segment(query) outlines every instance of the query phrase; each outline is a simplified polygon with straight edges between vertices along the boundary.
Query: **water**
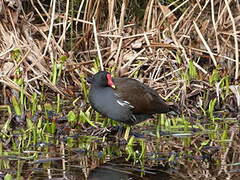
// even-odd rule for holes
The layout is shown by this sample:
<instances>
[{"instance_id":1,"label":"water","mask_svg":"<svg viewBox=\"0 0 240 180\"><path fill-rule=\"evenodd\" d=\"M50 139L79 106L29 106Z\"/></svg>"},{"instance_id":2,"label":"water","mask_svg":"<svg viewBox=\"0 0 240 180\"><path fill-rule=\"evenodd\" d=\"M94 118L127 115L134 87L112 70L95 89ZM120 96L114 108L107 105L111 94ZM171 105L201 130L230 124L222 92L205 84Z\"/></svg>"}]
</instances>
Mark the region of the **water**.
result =
<instances>
[{"instance_id":1,"label":"water","mask_svg":"<svg viewBox=\"0 0 240 180\"><path fill-rule=\"evenodd\" d=\"M80 135L76 131L70 135L48 136L47 141L39 141L38 143L28 145L26 149L22 148L18 151L10 150L1 151L0 162L0 176L2 178L8 174L17 179L30 179L43 180L52 179L56 180L61 179L77 180L81 179L98 180L127 180L144 179L144 180L167 179L238 179L239 173L239 137L238 129L233 130L225 133L226 137L223 138L225 131L195 131L195 130L164 131L158 139L156 136L156 129L152 126L142 126L140 127L134 127L132 131L142 135L140 138L132 137L130 144L121 138L117 138L113 136L107 137ZM17 137L18 141L15 145L22 146L22 142L27 143L29 137L18 134L12 137ZM3 140L1 149L6 149L12 145Z\"/></svg>"}]
</instances>

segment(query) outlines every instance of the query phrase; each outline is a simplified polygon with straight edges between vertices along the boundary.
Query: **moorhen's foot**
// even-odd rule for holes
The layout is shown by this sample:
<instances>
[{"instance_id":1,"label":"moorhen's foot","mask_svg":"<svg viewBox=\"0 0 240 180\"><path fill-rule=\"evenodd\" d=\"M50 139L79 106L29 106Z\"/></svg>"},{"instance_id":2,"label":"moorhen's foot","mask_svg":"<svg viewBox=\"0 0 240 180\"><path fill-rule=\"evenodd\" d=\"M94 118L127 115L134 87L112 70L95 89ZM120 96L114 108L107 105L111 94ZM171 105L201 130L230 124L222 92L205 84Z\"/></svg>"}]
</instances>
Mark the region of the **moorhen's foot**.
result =
<instances>
[{"instance_id":1,"label":"moorhen's foot","mask_svg":"<svg viewBox=\"0 0 240 180\"><path fill-rule=\"evenodd\" d=\"M107 135L110 131L111 130L107 130L109 129L105 127L103 128L98 128L94 130L91 134L91 136L101 136L102 137Z\"/></svg>"},{"instance_id":2,"label":"moorhen's foot","mask_svg":"<svg viewBox=\"0 0 240 180\"><path fill-rule=\"evenodd\" d=\"M145 136L143 134L135 132L130 132L130 136L134 136L136 138L145 138Z\"/></svg>"},{"instance_id":3,"label":"moorhen's foot","mask_svg":"<svg viewBox=\"0 0 240 180\"><path fill-rule=\"evenodd\" d=\"M111 127L100 128L94 131L96 132L92 133L92 135L99 136L115 136L119 137L123 136L125 131L124 132L125 128L121 126L109 126Z\"/></svg>"},{"instance_id":4,"label":"moorhen's foot","mask_svg":"<svg viewBox=\"0 0 240 180\"><path fill-rule=\"evenodd\" d=\"M88 135L95 136L97 133L97 135L102 132L107 130L99 127L90 126L90 127L83 128L85 129L82 131Z\"/></svg>"},{"instance_id":5,"label":"moorhen's foot","mask_svg":"<svg viewBox=\"0 0 240 180\"><path fill-rule=\"evenodd\" d=\"M109 135L121 137L124 133L125 128L122 126L111 126L113 127L108 127L108 128L110 131Z\"/></svg>"},{"instance_id":6,"label":"moorhen's foot","mask_svg":"<svg viewBox=\"0 0 240 180\"><path fill-rule=\"evenodd\" d=\"M84 131L85 133L86 131L89 135L94 136L102 136L100 137L107 136L119 136L123 135L125 128L124 128L121 126L113 126L101 128L99 127L95 128L97 127L90 126L92 127L85 128Z\"/></svg>"}]
</instances>

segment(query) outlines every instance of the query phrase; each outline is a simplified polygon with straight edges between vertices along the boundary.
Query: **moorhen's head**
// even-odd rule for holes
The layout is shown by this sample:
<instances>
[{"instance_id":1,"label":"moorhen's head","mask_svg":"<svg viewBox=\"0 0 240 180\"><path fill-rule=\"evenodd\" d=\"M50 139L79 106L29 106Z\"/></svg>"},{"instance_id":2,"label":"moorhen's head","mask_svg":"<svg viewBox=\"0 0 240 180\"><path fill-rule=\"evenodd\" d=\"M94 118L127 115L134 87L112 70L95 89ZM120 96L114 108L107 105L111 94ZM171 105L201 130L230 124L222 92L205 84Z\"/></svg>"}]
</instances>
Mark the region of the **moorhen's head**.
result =
<instances>
[{"instance_id":1,"label":"moorhen's head","mask_svg":"<svg viewBox=\"0 0 240 180\"><path fill-rule=\"evenodd\" d=\"M113 87L111 88L115 89L115 85L114 84L110 73L105 71L100 71L91 77L87 79L87 82L94 86L101 87Z\"/></svg>"}]
</instances>

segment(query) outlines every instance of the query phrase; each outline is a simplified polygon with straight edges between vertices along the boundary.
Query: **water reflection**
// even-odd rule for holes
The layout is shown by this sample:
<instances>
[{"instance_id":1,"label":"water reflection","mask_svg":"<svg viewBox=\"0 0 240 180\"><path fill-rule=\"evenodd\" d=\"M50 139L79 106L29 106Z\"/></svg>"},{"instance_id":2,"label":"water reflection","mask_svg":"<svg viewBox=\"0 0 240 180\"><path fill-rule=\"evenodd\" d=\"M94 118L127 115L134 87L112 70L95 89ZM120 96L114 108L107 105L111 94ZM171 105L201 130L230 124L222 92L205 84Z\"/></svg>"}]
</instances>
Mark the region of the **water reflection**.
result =
<instances>
[{"instance_id":1,"label":"water reflection","mask_svg":"<svg viewBox=\"0 0 240 180\"><path fill-rule=\"evenodd\" d=\"M160 138L149 136L142 138L133 138L132 144L128 144L113 138L106 139L92 136L72 136L56 139L56 137L49 138L49 143L41 143L22 153L10 152L3 152L0 158L0 162L1 172L3 175L10 174L18 179L28 179L45 180L49 179L90 180L129 180L142 179L146 180L167 179L224 179L228 177L231 179L237 179L239 170L238 158L240 157L239 148L236 146L229 146L231 141L218 141L208 139L212 135L206 133L200 134L199 132L193 136L189 136L189 131L186 135L176 136L165 135ZM233 132L232 138L238 135Z\"/></svg>"},{"instance_id":2,"label":"water reflection","mask_svg":"<svg viewBox=\"0 0 240 180\"><path fill-rule=\"evenodd\" d=\"M141 169L142 168L132 166L132 167L129 166L129 162L128 162L123 158L119 158L107 163L100 166L90 171L88 178L88 180L129 180L127 179L136 180L142 180L140 179L149 180L153 180L162 179L162 180L169 179L167 180L172 179L171 174L167 173L167 172L166 168L162 167L158 167ZM181 179L183 178L179 178L177 179Z\"/></svg>"}]
</instances>

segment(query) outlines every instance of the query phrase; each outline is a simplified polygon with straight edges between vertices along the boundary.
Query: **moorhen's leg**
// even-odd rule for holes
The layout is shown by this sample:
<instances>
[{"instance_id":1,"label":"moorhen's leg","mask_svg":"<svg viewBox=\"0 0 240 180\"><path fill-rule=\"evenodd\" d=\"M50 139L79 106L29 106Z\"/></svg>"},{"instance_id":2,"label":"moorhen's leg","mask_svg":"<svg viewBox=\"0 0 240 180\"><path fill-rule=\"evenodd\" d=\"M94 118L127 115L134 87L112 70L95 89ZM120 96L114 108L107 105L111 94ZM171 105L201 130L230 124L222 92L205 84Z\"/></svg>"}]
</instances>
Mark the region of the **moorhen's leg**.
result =
<instances>
[{"instance_id":1,"label":"moorhen's leg","mask_svg":"<svg viewBox=\"0 0 240 180\"><path fill-rule=\"evenodd\" d=\"M108 126L110 127L99 128L92 130L91 135L94 136L109 136L107 135L119 136L119 137L123 134L124 128L121 126Z\"/></svg>"}]
</instances>

